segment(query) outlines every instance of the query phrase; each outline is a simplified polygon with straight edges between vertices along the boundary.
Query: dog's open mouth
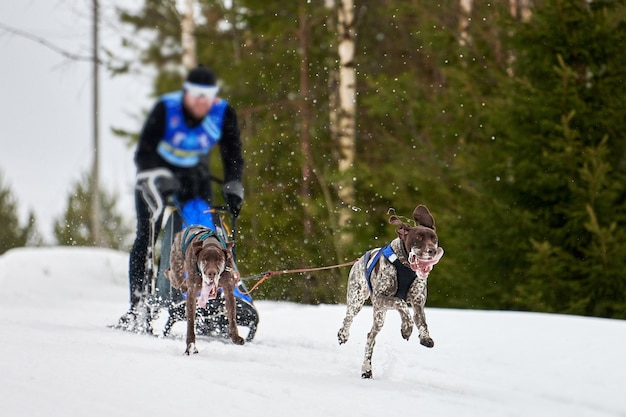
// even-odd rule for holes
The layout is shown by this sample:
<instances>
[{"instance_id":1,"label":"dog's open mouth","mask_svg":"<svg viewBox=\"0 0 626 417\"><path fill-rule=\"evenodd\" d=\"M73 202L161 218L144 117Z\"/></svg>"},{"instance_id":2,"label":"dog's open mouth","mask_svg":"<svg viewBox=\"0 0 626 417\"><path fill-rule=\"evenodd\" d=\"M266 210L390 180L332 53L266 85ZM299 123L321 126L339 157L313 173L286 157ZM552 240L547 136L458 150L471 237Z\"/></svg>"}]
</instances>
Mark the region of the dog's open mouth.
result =
<instances>
[{"instance_id":1,"label":"dog's open mouth","mask_svg":"<svg viewBox=\"0 0 626 417\"><path fill-rule=\"evenodd\" d=\"M419 275L428 275L432 269L434 265L438 263L444 253L443 248L439 247L435 256L431 257L424 258L419 256L412 251L409 254L408 259L411 269Z\"/></svg>"},{"instance_id":2,"label":"dog's open mouth","mask_svg":"<svg viewBox=\"0 0 626 417\"><path fill-rule=\"evenodd\" d=\"M216 297L217 293L217 287L214 282L209 283L205 282L203 284L202 291L207 293L209 299L212 299Z\"/></svg>"},{"instance_id":3,"label":"dog's open mouth","mask_svg":"<svg viewBox=\"0 0 626 417\"><path fill-rule=\"evenodd\" d=\"M218 287L217 282L211 280L203 279L202 287L201 290L200 295L197 300L198 306L202 308L206 308L206 305L210 299L214 299L217 297Z\"/></svg>"}]
</instances>

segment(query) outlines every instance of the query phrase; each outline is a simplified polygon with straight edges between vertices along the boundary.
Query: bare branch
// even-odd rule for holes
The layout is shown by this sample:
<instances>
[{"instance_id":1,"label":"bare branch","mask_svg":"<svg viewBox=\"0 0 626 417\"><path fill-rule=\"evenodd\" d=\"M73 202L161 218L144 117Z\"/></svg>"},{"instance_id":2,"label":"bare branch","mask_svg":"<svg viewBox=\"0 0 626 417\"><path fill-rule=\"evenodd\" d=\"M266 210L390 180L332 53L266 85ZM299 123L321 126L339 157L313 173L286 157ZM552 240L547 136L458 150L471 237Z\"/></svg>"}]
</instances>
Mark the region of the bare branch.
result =
<instances>
[{"instance_id":1,"label":"bare branch","mask_svg":"<svg viewBox=\"0 0 626 417\"><path fill-rule=\"evenodd\" d=\"M42 38L32 34L10 26L0 22L0 28L9 33L14 35L19 36L40 44L47 48L52 50L57 53L71 60L76 61L84 61L93 62L93 56L88 56L80 55L69 52ZM101 60L97 60L99 65L105 65Z\"/></svg>"}]
</instances>

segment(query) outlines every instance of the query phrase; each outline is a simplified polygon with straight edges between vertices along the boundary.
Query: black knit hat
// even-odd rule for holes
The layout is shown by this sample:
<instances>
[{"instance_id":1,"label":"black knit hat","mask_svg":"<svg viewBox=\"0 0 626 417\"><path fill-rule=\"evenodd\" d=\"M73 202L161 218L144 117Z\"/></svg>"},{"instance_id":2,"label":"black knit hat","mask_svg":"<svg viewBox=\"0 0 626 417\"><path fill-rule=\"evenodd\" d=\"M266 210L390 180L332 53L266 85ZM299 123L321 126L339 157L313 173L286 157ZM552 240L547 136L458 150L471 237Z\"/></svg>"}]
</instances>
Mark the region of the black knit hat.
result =
<instances>
[{"instance_id":1,"label":"black knit hat","mask_svg":"<svg viewBox=\"0 0 626 417\"><path fill-rule=\"evenodd\" d=\"M210 86L216 86L216 79L215 75L212 70L200 64L199 66L191 70L188 74L186 81L194 84Z\"/></svg>"}]
</instances>

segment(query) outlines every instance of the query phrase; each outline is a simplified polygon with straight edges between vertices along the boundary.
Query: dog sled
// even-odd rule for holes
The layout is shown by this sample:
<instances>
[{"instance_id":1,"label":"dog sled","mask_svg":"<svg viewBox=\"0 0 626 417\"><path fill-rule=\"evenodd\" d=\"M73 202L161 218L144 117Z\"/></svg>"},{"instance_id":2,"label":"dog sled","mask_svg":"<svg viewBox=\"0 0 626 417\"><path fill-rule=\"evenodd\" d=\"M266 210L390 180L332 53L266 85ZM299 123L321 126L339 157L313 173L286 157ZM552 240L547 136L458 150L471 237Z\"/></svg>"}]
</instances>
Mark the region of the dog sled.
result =
<instances>
[{"instance_id":1,"label":"dog sled","mask_svg":"<svg viewBox=\"0 0 626 417\"><path fill-rule=\"evenodd\" d=\"M191 225L201 225L212 229L222 241L236 241L236 216L232 215L226 206L211 206L201 198L196 198L179 205L175 194L164 203L165 207L155 207L153 212L164 211L161 231L154 245L149 248L146 272L147 276L146 301L148 312L148 320L153 326L162 313L166 311L167 317L162 334L166 337L171 335L172 328L178 321L186 321L185 312L185 302L186 294L172 287L164 272L170 265L170 249L176 233ZM201 336L229 338L228 325L224 296L221 287L216 298L208 300L206 308L198 308L196 315L196 333ZM247 328L247 336L241 333L247 342L251 341L255 336L259 320L259 316L247 288L240 278L235 253L235 247L232 248L237 282L233 292L235 296L237 324L240 328ZM226 217L230 217L230 223L226 222ZM155 228L151 227L153 236ZM219 180L213 179L220 185Z\"/></svg>"}]
</instances>

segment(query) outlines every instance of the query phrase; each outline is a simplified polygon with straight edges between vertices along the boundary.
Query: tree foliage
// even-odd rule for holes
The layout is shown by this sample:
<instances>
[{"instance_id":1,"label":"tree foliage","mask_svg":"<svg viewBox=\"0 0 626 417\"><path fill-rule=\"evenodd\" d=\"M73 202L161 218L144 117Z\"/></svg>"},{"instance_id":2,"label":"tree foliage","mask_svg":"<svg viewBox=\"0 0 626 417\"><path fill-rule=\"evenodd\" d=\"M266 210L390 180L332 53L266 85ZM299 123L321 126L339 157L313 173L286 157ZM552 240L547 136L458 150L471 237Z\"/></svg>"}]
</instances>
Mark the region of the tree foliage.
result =
<instances>
[{"instance_id":1,"label":"tree foliage","mask_svg":"<svg viewBox=\"0 0 626 417\"><path fill-rule=\"evenodd\" d=\"M65 213L54 221L54 228L53 232L58 244L66 246L100 246L115 249L128 249L128 244L127 240L130 234L130 229L124 222L122 215L115 210L117 199L115 195L111 195L99 189L101 206L100 217L102 240L101 244L96 245L91 233L91 224L92 218L91 214L92 194L90 175L84 175L81 181L75 182L73 191L69 195Z\"/></svg>"},{"instance_id":2,"label":"tree foliage","mask_svg":"<svg viewBox=\"0 0 626 417\"><path fill-rule=\"evenodd\" d=\"M21 225L19 219L17 202L9 185L4 184L3 178L0 171L0 223L2 226L0 229L0 255L13 248L18 247L41 244L41 237L36 229L35 217L33 213L29 213L29 219L25 225Z\"/></svg>"},{"instance_id":3,"label":"tree foliage","mask_svg":"<svg viewBox=\"0 0 626 417\"><path fill-rule=\"evenodd\" d=\"M436 268L429 284L429 305L466 308L519 309L625 318L626 314L626 278L620 273L626 266L624 163L626 120L622 115L626 73L626 57L620 50L626 34L624 1L543 0L534 2L529 19L512 16L508 1L475 2L467 17L457 0L430 2L415 0L356 0L357 156L352 175L357 197L352 223L354 242L350 248L337 246L337 221L340 205L335 186L345 180L337 170L337 145L331 137L333 72L337 70L336 29L332 24L335 11L324 2L280 2L276 0L199 0L196 27L199 62L214 67L223 84L221 92L238 110L244 144L246 202L239 222L238 263L243 275L265 271L330 265L352 260L372 246L380 246L395 237L394 228L387 224L388 209L408 217L417 203L426 204L434 214L446 256ZM147 1L137 14L122 13L123 20L154 39L147 48L138 49L143 64L156 68L155 95L180 87L182 76L179 17L174 2ZM266 281L255 294L259 297L309 302L337 302L345 299L346 268L280 276ZM303 6L309 24L307 50L310 95L302 95L299 67L303 54L298 30ZM312 112L307 121L315 150L306 162L300 149L301 99L310 100ZM314 181L306 200L301 193L303 162L313 166ZM305 234L304 215L314 218L314 233ZM219 157L211 155L214 173L219 173Z\"/></svg>"},{"instance_id":4,"label":"tree foliage","mask_svg":"<svg viewBox=\"0 0 626 417\"><path fill-rule=\"evenodd\" d=\"M529 238L515 245L516 252L525 255L517 261L513 270L516 280L510 302L513 307L579 314L625 317L626 281L615 272L623 268L621 227L624 223L624 140L625 126L618 97L626 94L626 87L622 81L626 75L625 59L616 46L625 41L626 26L623 2L545 1L537 8L532 21L518 26L510 45L519 51L514 69L516 75L508 89L510 99L497 115L502 123L496 150L504 163L496 168L504 180L500 186L517 222L508 226L513 230L526 230Z\"/></svg>"}]
</instances>

